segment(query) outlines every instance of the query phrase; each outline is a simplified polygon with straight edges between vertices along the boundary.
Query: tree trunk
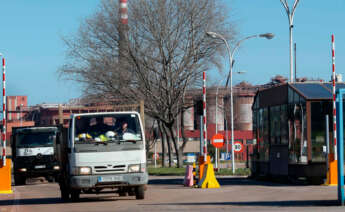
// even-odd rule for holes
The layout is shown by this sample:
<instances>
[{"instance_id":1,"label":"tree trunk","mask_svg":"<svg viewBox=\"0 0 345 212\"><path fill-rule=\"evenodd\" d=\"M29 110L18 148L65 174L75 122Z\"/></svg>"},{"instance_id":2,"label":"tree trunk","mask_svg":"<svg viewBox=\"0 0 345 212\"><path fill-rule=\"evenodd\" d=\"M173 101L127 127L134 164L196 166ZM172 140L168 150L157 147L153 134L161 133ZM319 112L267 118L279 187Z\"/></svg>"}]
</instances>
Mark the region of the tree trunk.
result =
<instances>
[{"instance_id":1,"label":"tree trunk","mask_svg":"<svg viewBox=\"0 0 345 212\"><path fill-rule=\"evenodd\" d=\"M184 164L179 162L182 161L182 157L180 157L178 145L175 138L172 127L174 125L170 125L168 129L169 129L170 135L171 139L172 137L173 142L176 155L177 161L177 166L178 168L183 167L182 165Z\"/></svg>"},{"instance_id":2,"label":"tree trunk","mask_svg":"<svg viewBox=\"0 0 345 212\"><path fill-rule=\"evenodd\" d=\"M181 114L180 122L181 121L180 125L181 127L180 126L182 140L182 144L179 148L179 149L178 153L180 158L184 157L183 156L184 149L186 145L187 140L184 132L184 117L183 115L184 111L182 106ZM180 165L182 168L183 162L180 162L179 166ZM182 101L182 105L184 104L184 101ZM184 100L184 99L185 98L181 99Z\"/></svg>"},{"instance_id":3,"label":"tree trunk","mask_svg":"<svg viewBox=\"0 0 345 212\"><path fill-rule=\"evenodd\" d=\"M169 163L169 167L172 167L172 155L171 146L170 139L171 139L168 133L167 132L166 127L167 126L163 125L164 135L165 133L167 143L168 151Z\"/></svg>"},{"instance_id":4,"label":"tree trunk","mask_svg":"<svg viewBox=\"0 0 345 212\"><path fill-rule=\"evenodd\" d=\"M165 136L163 132L161 122L158 121L158 125L162 144L161 143L162 149L162 167L165 167L166 163L165 162L166 153L165 142L164 143L165 139Z\"/></svg>"},{"instance_id":5,"label":"tree trunk","mask_svg":"<svg viewBox=\"0 0 345 212\"><path fill-rule=\"evenodd\" d=\"M184 151L186 144L187 146L187 139L185 134L184 125L184 118L183 114L186 108L182 108L181 113L181 120L180 118L181 122L180 124L181 128L181 133L182 141L183 141L181 146L179 148L179 152L181 159L183 156ZM183 103L184 105L184 102Z\"/></svg>"}]
</instances>

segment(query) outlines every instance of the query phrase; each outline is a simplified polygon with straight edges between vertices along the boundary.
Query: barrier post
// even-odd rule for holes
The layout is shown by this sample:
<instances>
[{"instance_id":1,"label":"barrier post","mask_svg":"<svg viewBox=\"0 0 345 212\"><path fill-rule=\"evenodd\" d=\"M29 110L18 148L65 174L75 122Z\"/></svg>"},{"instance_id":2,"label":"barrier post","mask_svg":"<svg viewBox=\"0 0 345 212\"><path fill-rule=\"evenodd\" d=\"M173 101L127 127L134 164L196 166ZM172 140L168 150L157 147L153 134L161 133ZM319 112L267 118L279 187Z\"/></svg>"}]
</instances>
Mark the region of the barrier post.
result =
<instances>
[{"instance_id":1,"label":"barrier post","mask_svg":"<svg viewBox=\"0 0 345 212\"><path fill-rule=\"evenodd\" d=\"M196 164L197 163L193 162L193 185L197 185L198 183L198 182L196 174Z\"/></svg>"},{"instance_id":2,"label":"barrier post","mask_svg":"<svg viewBox=\"0 0 345 212\"><path fill-rule=\"evenodd\" d=\"M0 57L2 57L2 77L3 97L2 110L3 114L1 135L2 147L2 152L0 168L0 193L12 193L11 184L11 159L7 159L6 154L6 125L6 94L5 90L6 86L5 75L5 59L1 53L0 52Z\"/></svg>"},{"instance_id":3,"label":"barrier post","mask_svg":"<svg viewBox=\"0 0 345 212\"><path fill-rule=\"evenodd\" d=\"M4 166L0 167L0 194L9 194L13 193L11 187L11 159L6 159L6 166Z\"/></svg>"}]
</instances>

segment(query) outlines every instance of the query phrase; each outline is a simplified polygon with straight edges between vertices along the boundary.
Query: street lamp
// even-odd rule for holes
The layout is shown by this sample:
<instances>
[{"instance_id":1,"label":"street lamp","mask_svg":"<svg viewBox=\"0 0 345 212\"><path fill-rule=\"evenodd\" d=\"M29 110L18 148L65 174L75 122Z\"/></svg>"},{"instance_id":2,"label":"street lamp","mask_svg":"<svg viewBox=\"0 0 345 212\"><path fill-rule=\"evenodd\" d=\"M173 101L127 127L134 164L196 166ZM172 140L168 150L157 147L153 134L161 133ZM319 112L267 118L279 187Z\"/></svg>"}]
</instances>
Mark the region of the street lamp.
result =
<instances>
[{"instance_id":1,"label":"street lamp","mask_svg":"<svg viewBox=\"0 0 345 212\"><path fill-rule=\"evenodd\" d=\"M289 32L290 38L289 42L290 46L290 81L291 83L294 82L293 73L293 54L292 45L293 41L292 36L293 23L293 19L294 13L298 3L299 3L299 0L295 0L291 13L287 2L287 0L280 0L284 7L286 11L288 17L289 23Z\"/></svg>"},{"instance_id":2,"label":"street lamp","mask_svg":"<svg viewBox=\"0 0 345 212\"><path fill-rule=\"evenodd\" d=\"M234 141L234 125L233 120L234 122L233 115L233 104L232 79L233 59L234 54L242 42L251 38L262 37L262 38L271 39L274 37L274 34L270 33L261 34L249 36L242 39L235 43L234 47L231 51L228 43L226 39L220 34L213 32L206 32L206 34L212 38L217 39L221 39L225 44L228 52L229 58L229 63L230 69L229 74L227 78L226 84L226 88L227 88L229 79L230 77L230 92L231 112L231 146L232 168L232 172L235 173L234 149L233 147Z\"/></svg>"},{"instance_id":3,"label":"street lamp","mask_svg":"<svg viewBox=\"0 0 345 212\"><path fill-rule=\"evenodd\" d=\"M226 78L222 78L224 79L218 84L216 91L216 112L215 116L216 128L216 134L218 134L218 98L219 88L222 83L223 83ZM215 168L218 168L217 164L218 162L218 150L219 149L215 148L216 159ZM246 73L246 71L239 71L237 72L234 73L242 74ZM228 139L227 141L226 153L228 156ZM223 116L224 114L224 104L223 106ZM223 129L225 132L227 131L223 128Z\"/></svg>"},{"instance_id":4,"label":"street lamp","mask_svg":"<svg viewBox=\"0 0 345 212\"><path fill-rule=\"evenodd\" d=\"M218 96L219 86L218 84L216 91L216 112L215 116L216 128L216 134L218 134ZM215 148L215 168L218 168L218 148ZM221 84L222 84L225 78L221 81L220 85Z\"/></svg>"}]
</instances>

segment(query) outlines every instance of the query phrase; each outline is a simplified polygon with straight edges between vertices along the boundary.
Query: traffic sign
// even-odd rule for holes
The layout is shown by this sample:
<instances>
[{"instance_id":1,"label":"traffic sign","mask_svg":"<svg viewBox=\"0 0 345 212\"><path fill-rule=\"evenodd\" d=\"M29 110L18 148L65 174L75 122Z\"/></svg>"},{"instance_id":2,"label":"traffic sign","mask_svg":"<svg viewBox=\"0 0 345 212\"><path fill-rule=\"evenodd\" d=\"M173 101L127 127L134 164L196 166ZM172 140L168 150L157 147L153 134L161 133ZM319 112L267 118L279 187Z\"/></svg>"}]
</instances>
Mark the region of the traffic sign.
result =
<instances>
[{"instance_id":1,"label":"traffic sign","mask_svg":"<svg viewBox=\"0 0 345 212\"><path fill-rule=\"evenodd\" d=\"M231 160L231 153L226 153L226 160Z\"/></svg>"},{"instance_id":2,"label":"traffic sign","mask_svg":"<svg viewBox=\"0 0 345 212\"><path fill-rule=\"evenodd\" d=\"M224 136L221 134L215 134L211 139L211 141L212 145L216 148L221 148L224 144Z\"/></svg>"},{"instance_id":3,"label":"traffic sign","mask_svg":"<svg viewBox=\"0 0 345 212\"><path fill-rule=\"evenodd\" d=\"M152 157L154 160L158 160L159 158L159 154L157 153L155 154L153 154Z\"/></svg>"},{"instance_id":4,"label":"traffic sign","mask_svg":"<svg viewBox=\"0 0 345 212\"><path fill-rule=\"evenodd\" d=\"M228 153L225 152L221 153L221 160L231 160L231 153Z\"/></svg>"},{"instance_id":5,"label":"traffic sign","mask_svg":"<svg viewBox=\"0 0 345 212\"><path fill-rule=\"evenodd\" d=\"M244 149L243 144L241 142L237 141L235 142L234 143L234 152L238 153L243 151Z\"/></svg>"}]
</instances>

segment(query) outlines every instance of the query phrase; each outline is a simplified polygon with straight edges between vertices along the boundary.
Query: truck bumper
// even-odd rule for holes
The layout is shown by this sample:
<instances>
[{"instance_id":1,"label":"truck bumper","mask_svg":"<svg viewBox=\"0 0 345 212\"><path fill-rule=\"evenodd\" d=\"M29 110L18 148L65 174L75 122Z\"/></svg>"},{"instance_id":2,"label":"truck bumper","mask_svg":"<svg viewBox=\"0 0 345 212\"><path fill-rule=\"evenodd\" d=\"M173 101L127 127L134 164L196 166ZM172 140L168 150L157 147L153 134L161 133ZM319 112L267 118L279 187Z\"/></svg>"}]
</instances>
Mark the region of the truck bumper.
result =
<instances>
[{"instance_id":1,"label":"truck bumper","mask_svg":"<svg viewBox=\"0 0 345 212\"><path fill-rule=\"evenodd\" d=\"M125 186L131 186L144 185L148 183L148 173L126 173L124 174L119 174L109 175L111 174L103 175L99 175L77 176L72 176L70 182L70 184L71 188L76 189L100 188L111 188Z\"/></svg>"},{"instance_id":2,"label":"truck bumper","mask_svg":"<svg viewBox=\"0 0 345 212\"><path fill-rule=\"evenodd\" d=\"M16 168L14 169L14 173L15 175L19 175L27 177L41 177L54 176L58 176L60 172L60 170L56 170L51 167L42 169L36 169L29 167L22 167L20 168ZM27 169L25 170L27 171L18 171L23 168Z\"/></svg>"}]
</instances>

